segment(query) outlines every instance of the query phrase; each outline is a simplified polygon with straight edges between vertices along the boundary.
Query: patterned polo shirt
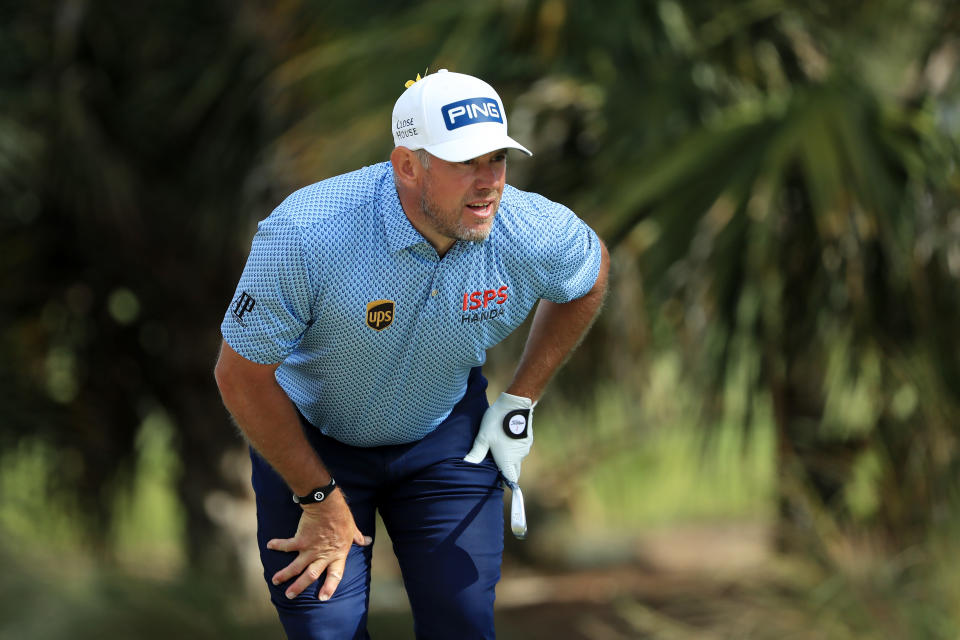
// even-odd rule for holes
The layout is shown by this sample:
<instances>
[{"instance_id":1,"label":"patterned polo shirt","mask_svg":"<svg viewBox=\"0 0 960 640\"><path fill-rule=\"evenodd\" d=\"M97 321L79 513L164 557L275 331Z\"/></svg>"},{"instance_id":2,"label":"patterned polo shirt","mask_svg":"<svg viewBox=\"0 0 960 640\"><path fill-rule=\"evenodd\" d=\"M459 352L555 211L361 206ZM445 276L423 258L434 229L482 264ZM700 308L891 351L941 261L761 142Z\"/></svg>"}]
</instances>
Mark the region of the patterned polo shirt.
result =
<instances>
[{"instance_id":1,"label":"patterned polo shirt","mask_svg":"<svg viewBox=\"0 0 960 640\"><path fill-rule=\"evenodd\" d=\"M489 237L481 243L458 241L442 258L408 220L397 196L391 163L385 162L316 183L293 193L261 222L235 295L220 327L225 341L243 358L262 364L282 363L276 371L277 381L305 417L328 436L357 447L413 442L425 436L443 421L464 394L470 368L484 364L487 349L501 341L523 321L540 298L562 303L586 295L597 279L601 257L600 243L594 232L570 210L543 197L506 186Z\"/></svg>"}]
</instances>

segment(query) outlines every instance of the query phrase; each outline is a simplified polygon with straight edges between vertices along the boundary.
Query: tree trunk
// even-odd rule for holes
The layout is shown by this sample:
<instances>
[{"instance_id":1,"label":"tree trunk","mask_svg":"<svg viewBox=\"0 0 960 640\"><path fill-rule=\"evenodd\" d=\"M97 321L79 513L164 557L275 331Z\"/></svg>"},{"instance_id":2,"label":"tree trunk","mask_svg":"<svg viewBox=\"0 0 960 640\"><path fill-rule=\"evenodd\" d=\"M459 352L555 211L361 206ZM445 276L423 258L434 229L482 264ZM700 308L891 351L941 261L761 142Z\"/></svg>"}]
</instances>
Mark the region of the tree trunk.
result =
<instances>
[{"instance_id":1,"label":"tree trunk","mask_svg":"<svg viewBox=\"0 0 960 640\"><path fill-rule=\"evenodd\" d=\"M783 283L780 326L768 331L765 368L771 379L772 401L777 434L778 518L775 529L775 549L784 552L795 552L822 557L825 530L848 516L844 490L850 478L857 455L864 448L861 440L827 438L822 431L825 403L824 381L829 353L820 334L818 314L809 310L826 304L830 277L824 272L820 250L821 246L806 189L799 179L795 178L786 190L787 200L784 212L780 258Z\"/></svg>"}]
</instances>

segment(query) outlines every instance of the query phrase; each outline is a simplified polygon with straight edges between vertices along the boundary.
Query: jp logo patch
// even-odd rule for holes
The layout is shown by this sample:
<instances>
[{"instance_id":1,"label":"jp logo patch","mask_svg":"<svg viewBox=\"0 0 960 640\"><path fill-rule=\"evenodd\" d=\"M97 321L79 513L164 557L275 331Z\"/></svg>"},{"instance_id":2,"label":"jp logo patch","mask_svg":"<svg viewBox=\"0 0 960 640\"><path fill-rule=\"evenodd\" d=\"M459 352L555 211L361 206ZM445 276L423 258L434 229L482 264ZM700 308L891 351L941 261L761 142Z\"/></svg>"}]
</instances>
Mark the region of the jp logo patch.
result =
<instances>
[{"instance_id":1,"label":"jp logo patch","mask_svg":"<svg viewBox=\"0 0 960 640\"><path fill-rule=\"evenodd\" d=\"M445 126L450 131L467 125L485 122L495 122L504 123L497 100L489 98L479 97L477 98L467 99L445 105L441 109Z\"/></svg>"},{"instance_id":2,"label":"jp logo patch","mask_svg":"<svg viewBox=\"0 0 960 640\"><path fill-rule=\"evenodd\" d=\"M395 315L395 305L394 301L388 300L376 300L366 304L366 325L372 329L379 332L389 327L393 320Z\"/></svg>"},{"instance_id":3,"label":"jp logo patch","mask_svg":"<svg viewBox=\"0 0 960 640\"><path fill-rule=\"evenodd\" d=\"M241 326L245 326L243 316L254 309L256 302L245 290L237 299L235 304L232 310L233 314Z\"/></svg>"}]
</instances>

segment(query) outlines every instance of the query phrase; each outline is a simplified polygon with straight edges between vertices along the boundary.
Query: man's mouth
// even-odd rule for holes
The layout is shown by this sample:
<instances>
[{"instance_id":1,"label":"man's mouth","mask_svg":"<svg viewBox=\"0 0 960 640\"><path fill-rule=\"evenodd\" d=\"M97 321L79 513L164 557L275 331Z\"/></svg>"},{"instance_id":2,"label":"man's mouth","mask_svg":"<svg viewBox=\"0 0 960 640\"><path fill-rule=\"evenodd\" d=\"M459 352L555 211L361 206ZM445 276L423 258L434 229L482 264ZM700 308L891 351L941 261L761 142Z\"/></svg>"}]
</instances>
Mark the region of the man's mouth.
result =
<instances>
[{"instance_id":1,"label":"man's mouth","mask_svg":"<svg viewBox=\"0 0 960 640\"><path fill-rule=\"evenodd\" d=\"M493 212L494 200L484 200L475 202L467 203L466 207L471 210L471 212L478 216L483 217L490 216Z\"/></svg>"}]
</instances>

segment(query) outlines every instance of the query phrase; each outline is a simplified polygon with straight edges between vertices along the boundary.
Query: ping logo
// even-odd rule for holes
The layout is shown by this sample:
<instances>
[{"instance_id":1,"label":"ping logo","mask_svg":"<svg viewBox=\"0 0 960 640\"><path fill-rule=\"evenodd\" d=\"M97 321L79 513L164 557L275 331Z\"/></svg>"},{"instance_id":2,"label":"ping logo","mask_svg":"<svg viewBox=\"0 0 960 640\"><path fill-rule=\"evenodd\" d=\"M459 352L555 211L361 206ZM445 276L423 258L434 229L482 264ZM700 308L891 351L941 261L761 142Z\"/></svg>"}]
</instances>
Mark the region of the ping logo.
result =
<instances>
[{"instance_id":1,"label":"ping logo","mask_svg":"<svg viewBox=\"0 0 960 640\"><path fill-rule=\"evenodd\" d=\"M381 299L370 302L366 305L366 325L372 329L379 332L389 327L394 318L395 312L395 305L394 301Z\"/></svg>"},{"instance_id":2,"label":"ping logo","mask_svg":"<svg viewBox=\"0 0 960 640\"><path fill-rule=\"evenodd\" d=\"M492 98L478 97L454 102L441 107L444 123L448 131L468 125L484 122L495 122L504 123L498 102Z\"/></svg>"},{"instance_id":3,"label":"ping logo","mask_svg":"<svg viewBox=\"0 0 960 640\"><path fill-rule=\"evenodd\" d=\"M245 326L243 318L244 314L253 310L257 302L244 290L238 298L235 305L232 310L233 314L241 325L241 326Z\"/></svg>"}]
</instances>

